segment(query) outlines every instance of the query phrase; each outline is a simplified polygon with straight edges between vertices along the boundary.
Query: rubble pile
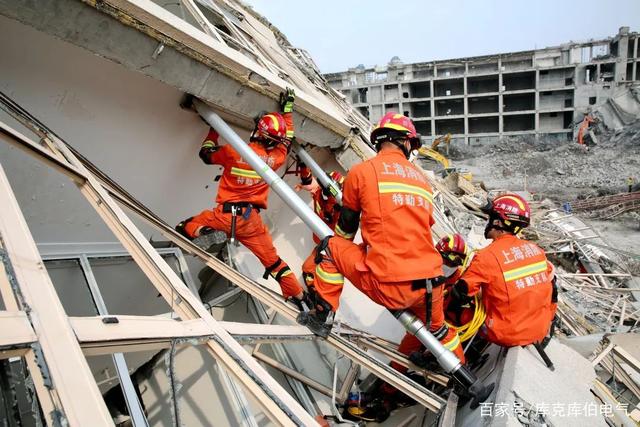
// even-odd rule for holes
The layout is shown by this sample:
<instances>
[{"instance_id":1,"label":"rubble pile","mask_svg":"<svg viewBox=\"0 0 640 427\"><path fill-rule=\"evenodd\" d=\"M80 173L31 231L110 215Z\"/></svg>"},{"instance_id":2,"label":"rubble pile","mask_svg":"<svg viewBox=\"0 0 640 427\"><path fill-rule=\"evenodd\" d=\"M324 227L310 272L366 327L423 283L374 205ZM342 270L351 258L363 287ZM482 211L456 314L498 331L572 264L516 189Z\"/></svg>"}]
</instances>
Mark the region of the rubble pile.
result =
<instances>
[{"instance_id":1,"label":"rubble pile","mask_svg":"<svg viewBox=\"0 0 640 427\"><path fill-rule=\"evenodd\" d=\"M618 132L606 131L598 135L598 144L590 146L588 150L576 143L568 142L561 142L541 137L538 141L533 137L511 137L500 143L478 147L457 147L452 151L456 166L465 168L472 172L475 178L484 181L487 186L495 188L525 189L535 194L542 193L558 202L568 201L587 196L619 193L627 190L627 179L633 176L637 185L639 179L638 172L640 168L640 119Z\"/></svg>"}]
</instances>

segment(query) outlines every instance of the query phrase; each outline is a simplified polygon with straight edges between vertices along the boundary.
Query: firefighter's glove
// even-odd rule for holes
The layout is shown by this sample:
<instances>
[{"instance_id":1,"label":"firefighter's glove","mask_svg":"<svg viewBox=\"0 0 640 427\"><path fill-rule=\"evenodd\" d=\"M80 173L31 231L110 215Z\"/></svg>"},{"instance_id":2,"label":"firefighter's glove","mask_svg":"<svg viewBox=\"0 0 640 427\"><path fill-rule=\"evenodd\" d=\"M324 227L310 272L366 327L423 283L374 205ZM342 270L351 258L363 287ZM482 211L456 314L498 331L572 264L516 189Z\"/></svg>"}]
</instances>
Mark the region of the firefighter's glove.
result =
<instances>
[{"instance_id":1,"label":"firefighter's glove","mask_svg":"<svg viewBox=\"0 0 640 427\"><path fill-rule=\"evenodd\" d=\"M465 308L470 307L470 302L474 299L467 295L467 285L464 281L460 281L451 288L451 299L447 310L458 312Z\"/></svg>"},{"instance_id":2,"label":"firefighter's glove","mask_svg":"<svg viewBox=\"0 0 640 427\"><path fill-rule=\"evenodd\" d=\"M205 164L212 164L211 155L217 151L220 147L213 141L206 139L203 143L199 151L199 156Z\"/></svg>"},{"instance_id":3,"label":"firefighter's glove","mask_svg":"<svg viewBox=\"0 0 640 427\"><path fill-rule=\"evenodd\" d=\"M295 91L291 88L286 88L286 90L280 93L280 100L279 102L282 113L292 113L295 99Z\"/></svg>"}]
</instances>

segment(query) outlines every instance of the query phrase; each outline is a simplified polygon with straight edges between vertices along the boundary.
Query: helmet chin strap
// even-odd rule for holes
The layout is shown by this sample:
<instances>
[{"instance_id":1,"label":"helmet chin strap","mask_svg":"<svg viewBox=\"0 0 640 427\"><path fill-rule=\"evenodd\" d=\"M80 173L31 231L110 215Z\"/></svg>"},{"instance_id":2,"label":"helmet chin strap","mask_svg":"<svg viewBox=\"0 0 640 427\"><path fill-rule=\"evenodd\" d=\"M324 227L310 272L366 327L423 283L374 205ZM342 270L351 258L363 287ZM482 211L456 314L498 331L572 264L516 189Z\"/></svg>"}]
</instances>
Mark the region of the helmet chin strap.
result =
<instances>
[{"instance_id":1,"label":"helmet chin strap","mask_svg":"<svg viewBox=\"0 0 640 427\"><path fill-rule=\"evenodd\" d=\"M489 220L485 228L484 233L484 238L489 239L488 235L490 231L494 229L508 232L512 231L503 225L498 225L493 223L497 220L501 222L499 223L503 223L501 219L494 216L495 215L490 215Z\"/></svg>"},{"instance_id":2,"label":"helmet chin strap","mask_svg":"<svg viewBox=\"0 0 640 427\"><path fill-rule=\"evenodd\" d=\"M395 145L401 149L406 158L406 159L410 159L411 151L406 147L404 143L405 139L393 139L389 141L391 142Z\"/></svg>"}]
</instances>

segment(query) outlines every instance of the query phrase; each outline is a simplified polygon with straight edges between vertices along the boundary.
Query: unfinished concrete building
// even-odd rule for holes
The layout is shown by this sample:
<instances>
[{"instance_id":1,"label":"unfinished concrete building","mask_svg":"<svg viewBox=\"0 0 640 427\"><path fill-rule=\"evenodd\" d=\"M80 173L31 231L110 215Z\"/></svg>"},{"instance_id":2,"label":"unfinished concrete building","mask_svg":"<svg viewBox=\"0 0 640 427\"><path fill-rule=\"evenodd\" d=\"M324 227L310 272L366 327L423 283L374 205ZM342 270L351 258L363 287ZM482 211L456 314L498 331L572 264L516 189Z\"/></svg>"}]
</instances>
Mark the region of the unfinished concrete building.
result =
<instances>
[{"instance_id":1,"label":"unfinished concrete building","mask_svg":"<svg viewBox=\"0 0 640 427\"><path fill-rule=\"evenodd\" d=\"M332 87L345 95L347 100L373 123L389 111L398 111L414 120L419 133L428 139L451 132L455 139L474 144L494 141L504 136L517 135L550 136L564 141L573 137L574 127L594 106L603 104L622 86L637 84L640 79L638 33L629 31L629 27L622 27L615 37L585 42L570 42L560 46L528 51L420 63L404 64L396 56L385 66L366 67L362 65L344 72L334 73L325 76Z\"/></svg>"}]
</instances>

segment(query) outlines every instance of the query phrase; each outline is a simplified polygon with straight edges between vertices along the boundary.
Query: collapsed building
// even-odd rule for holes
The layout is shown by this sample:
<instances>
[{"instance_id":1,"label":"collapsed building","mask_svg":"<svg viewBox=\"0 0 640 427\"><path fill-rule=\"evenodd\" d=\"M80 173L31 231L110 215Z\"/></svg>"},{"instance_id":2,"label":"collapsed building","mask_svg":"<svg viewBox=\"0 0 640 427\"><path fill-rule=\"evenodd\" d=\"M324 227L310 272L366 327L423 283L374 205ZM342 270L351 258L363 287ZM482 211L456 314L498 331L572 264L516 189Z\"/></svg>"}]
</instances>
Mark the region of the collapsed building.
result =
<instances>
[{"instance_id":1,"label":"collapsed building","mask_svg":"<svg viewBox=\"0 0 640 427\"><path fill-rule=\"evenodd\" d=\"M109 425L315 425L318 421L345 424L339 410L352 390L365 389L377 376L413 398L418 405L396 411L383 425L507 425L626 425L638 419L637 346L633 335L597 336L593 333L629 332L637 328L636 280L604 242L585 243L584 226L569 221L552 206L535 205L540 217L532 235L559 254L566 294L588 287L591 304L561 306L561 329L567 336L589 336L578 344L553 338L547 350L556 370L552 372L533 349L490 346L475 373L482 382L496 384L494 393L482 407L473 409L450 392L448 375L418 368L396 350L404 330L391 315L347 285L334 332L324 341L293 321L298 311L284 301L272 282L262 279L263 268L246 249L230 244L217 257L205 252L179 236L171 227L190 212L211 206L217 185L216 172L200 163L196 152L208 125L178 106L185 92L195 95L229 128L228 138L249 136L256 113L275 108L280 91L293 86L297 94L295 117L297 138L322 169L347 169L374 154L367 140L370 125L326 83L305 51L292 47L278 30L242 3L231 0L184 1L163 6L149 0L65 1L52 2L0 2L0 92L0 238L0 309L0 373L1 395L0 417L8 425L94 426ZM435 190L435 237L462 231L475 248L484 244L479 206L488 194L468 181L446 182L425 171ZM313 247L311 232L276 191L264 216L280 252L296 270ZM423 386L388 367L390 360L411 367L426 380ZM291 187L297 182L291 166L280 173L278 184ZM612 294L610 314L605 310Z\"/></svg>"},{"instance_id":2,"label":"collapsed building","mask_svg":"<svg viewBox=\"0 0 640 427\"><path fill-rule=\"evenodd\" d=\"M575 124L581 122L585 114L619 94L622 89L640 81L638 33L629 31L629 27L622 27L616 36L605 39L585 42L570 42L556 47L475 57L439 60L428 62L405 64L396 56L387 65L371 67L360 66L344 71L325 75L330 85L344 95L345 99L373 123L389 111L397 111L413 119L417 129L427 140L449 133L458 141L475 144L486 144L508 136L532 135L564 140L573 139Z\"/></svg>"}]
</instances>

